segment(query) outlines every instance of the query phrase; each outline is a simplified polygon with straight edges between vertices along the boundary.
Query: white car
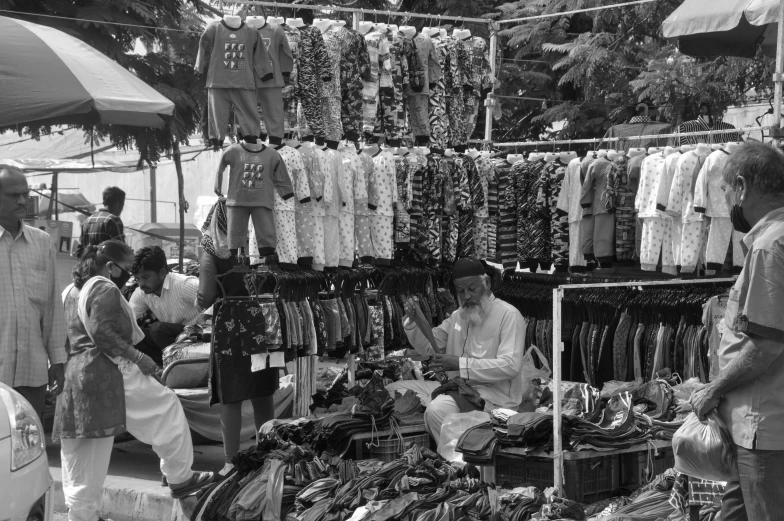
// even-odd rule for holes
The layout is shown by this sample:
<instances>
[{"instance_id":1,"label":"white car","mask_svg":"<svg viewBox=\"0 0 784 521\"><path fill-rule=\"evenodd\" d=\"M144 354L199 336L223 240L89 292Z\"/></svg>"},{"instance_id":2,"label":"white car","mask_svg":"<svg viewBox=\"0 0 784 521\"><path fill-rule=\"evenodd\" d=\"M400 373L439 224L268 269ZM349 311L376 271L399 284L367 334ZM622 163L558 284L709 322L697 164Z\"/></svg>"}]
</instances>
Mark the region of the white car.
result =
<instances>
[{"instance_id":1,"label":"white car","mask_svg":"<svg viewBox=\"0 0 784 521\"><path fill-rule=\"evenodd\" d=\"M40 419L29 402L7 385L0 383L0 521L51 521L53 516L53 482L49 470L44 431Z\"/></svg>"}]
</instances>

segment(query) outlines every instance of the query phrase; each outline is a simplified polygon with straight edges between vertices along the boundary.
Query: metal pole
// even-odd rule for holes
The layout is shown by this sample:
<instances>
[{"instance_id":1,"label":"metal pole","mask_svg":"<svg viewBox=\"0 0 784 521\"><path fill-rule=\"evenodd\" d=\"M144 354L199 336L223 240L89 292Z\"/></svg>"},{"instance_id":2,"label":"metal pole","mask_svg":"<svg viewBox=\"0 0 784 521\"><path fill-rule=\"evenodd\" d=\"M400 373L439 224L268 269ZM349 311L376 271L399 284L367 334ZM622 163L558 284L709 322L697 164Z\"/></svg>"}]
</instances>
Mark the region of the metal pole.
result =
<instances>
[{"instance_id":1,"label":"metal pole","mask_svg":"<svg viewBox=\"0 0 784 521\"><path fill-rule=\"evenodd\" d=\"M561 423L562 425L561 410L561 355L562 345L561 338L562 334L561 308L564 290L556 287L553 291L553 411L553 432L554 444L553 448L554 484L558 496L562 497L564 480L563 471L563 457Z\"/></svg>"},{"instance_id":2,"label":"metal pole","mask_svg":"<svg viewBox=\"0 0 784 521\"><path fill-rule=\"evenodd\" d=\"M484 139L488 142L492 140L493 114L494 107L490 105L498 102L494 97L494 93L497 70L496 58L497 50L497 25L491 22L490 27L489 56L489 61L491 73L491 89L487 98L485 124L485 134Z\"/></svg>"},{"instance_id":3,"label":"metal pole","mask_svg":"<svg viewBox=\"0 0 784 521\"><path fill-rule=\"evenodd\" d=\"M184 216L186 209L187 202L185 201L184 190L184 180L181 163L181 154L178 139L175 135L173 142L173 158L175 165L178 181L179 209L179 225L180 229L179 246L179 262L180 272L183 273L184 255L185 227Z\"/></svg>"},{"instance_id":4,"label":"metal pole","mask_svg":"<svg viewBox=\"0 0 784 521\"><path fill-rule=\"evenodd\" d=\"M150 185L149 189L150 209L150 223L157 223L157 166L153 165L150 168L150 174L149 181Z\"/></svg>"},{"instance_id":5,"label":"metal pole","mask_svg":"<svg viewBox=\"0 0 784 521\"><path fill-rule=\"evenodd\" d=\"M781 110L782 98L782 74L784 74L784 0L780 0L779 4L776 59L774 79L775 88L774 93L774 123L776 130L773 135L776 144L779 144L779 134L782 124L782 114Z\"/></svg>"}]
</instances>

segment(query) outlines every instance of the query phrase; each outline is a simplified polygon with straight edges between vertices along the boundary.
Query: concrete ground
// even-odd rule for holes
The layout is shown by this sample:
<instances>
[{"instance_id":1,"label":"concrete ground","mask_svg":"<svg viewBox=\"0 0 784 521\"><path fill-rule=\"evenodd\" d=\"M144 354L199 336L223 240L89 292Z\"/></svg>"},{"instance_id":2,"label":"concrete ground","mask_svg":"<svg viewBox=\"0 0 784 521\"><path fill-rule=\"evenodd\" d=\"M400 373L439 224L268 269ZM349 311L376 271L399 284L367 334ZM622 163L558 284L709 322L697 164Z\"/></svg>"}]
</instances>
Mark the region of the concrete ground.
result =
<instances>
[{"instance_id":1,"label":"concrete ground","mask_svg":"<svg viewBox=\"0 0 784 521\"><path fill-rule=\"evenodd\" d=\"M99 513L101 517L115 521L186 521L195 503L195 498L191 497L181 501L173 500L169 494L169 488L161 486L161 474L159 468L159 459L149 446L134 440L115 444L113 451L108 475L104 485L102 508ZM55 521L67 521L66 509L62 488L62 477L59 446L50 442L46 445L50 471L55 482L54 509L56 513ZM221 470L224 464L223 446L219 444L214 445L199 445L194 447L194 469L217 472ZM252 445L253 441L242 443L242 449Z\"/></svg>"}]
</instances>

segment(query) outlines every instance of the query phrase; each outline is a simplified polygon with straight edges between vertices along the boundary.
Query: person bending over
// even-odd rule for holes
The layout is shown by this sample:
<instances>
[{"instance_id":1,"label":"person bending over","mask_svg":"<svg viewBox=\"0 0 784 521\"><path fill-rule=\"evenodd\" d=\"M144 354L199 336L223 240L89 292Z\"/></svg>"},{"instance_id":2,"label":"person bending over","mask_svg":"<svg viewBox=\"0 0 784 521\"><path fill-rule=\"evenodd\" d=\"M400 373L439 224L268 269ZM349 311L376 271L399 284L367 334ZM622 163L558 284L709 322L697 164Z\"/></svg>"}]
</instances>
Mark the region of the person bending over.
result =
<instances>
[{"instance_id":1,"label":"person bending over","mask_svg":"<svg viewBox=\"0 0 784 521\"><path fill-rule=\"evenodd\" d=\"M522 401L522 386L521 375L527 320L511 305L495 297L491 290L491 280L480 261L472 258L462 258L457 261L453 270L453 278L460 306L450 317L431 330L438 348L428 368L434 372L445 372L449 378L461 377L474 388L485 402L485 411L500 407L516 410ZM426 406L425 423L427 429L438 442L443 421L449 413L465 412L454 398L455 394L441 394L431 400L431 394L442 383L430 381L412 380L392 383L386 387L390 392L414 390ZM404 328L411 345L418 351L426 350L432 345L415 321L415 310L410 304L406 306Z\"/></svg>"},{"instance_id":2,"label":"person bending over","mask_svg":"<svg viewBox=\"0 0 784 521\"><path fill-rule=\"evenodd\" d=\"M135 256L132 272L139 285L130 298L130 304L139 320L149 309L159 321L144 329L145 339L135 347L149 356L158 364L162 365L162 351L173 343L186 326L195 324L202 311L197 304L197 298L199 287L199 278L169 272L165 253L159 246L152 246L139 249Z\"/></svg>"}]
</instances>

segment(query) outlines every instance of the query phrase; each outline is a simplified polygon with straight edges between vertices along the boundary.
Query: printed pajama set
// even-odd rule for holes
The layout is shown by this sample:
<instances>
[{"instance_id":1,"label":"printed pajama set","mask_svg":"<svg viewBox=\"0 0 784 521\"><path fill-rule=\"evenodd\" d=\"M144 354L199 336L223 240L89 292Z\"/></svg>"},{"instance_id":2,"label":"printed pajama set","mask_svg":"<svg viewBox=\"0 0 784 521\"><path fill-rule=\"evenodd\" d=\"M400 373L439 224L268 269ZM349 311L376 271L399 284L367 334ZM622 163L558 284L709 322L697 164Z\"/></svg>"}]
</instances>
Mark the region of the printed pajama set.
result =
<instances>
[{"instance_id":1,"label":"printed pajama set","mask_svg":"<svg viewBox=\"0 0 784 521\"><path fill-rule=\"evenodd\" d=\"M339 151L328 148L321 151L317 150L317 157L319 158L322 170L325 176L324 189L325 214L324 219L324 235L325 267L338 267L340 259L339 209L341 204L338 175L343 163Z\"/></svg>"},{"instance_id":2,"label":"printed pajama set","mask_svg":"<svg viewBox=\"0 0 784 521\"><path fill-rule=\"evenodd\" d=\"M378 198L373 181L374 165L373 157L364 152L357 154L361 164L361 174L357 179L357 191L360 196L364 195L367 200L355 206L355 245L357 256L365 263L375 257L375 250L373 246L371 227L371 220L375 213L374 209L378 207Z\"/></svg>"},{"instance_id":3,"label":"printed pajama set","mask_svg":"<svg viewBox=\"0 0 784 521\"><path fill-rule=\"evenodd\" d=\"M300 149L306 171L310 174L309 183L311 194L311 200L307 204L303 204L297 207L298 248L300 257L299 262L313 265L314 269L322 270L326 263L324 240L324 222L325 210L323 197L324 193L325 176L322 170L316 147L313 143L303 142Z\"/></svg>"},{"instance_id":4,"label":"printed pajama set","mask_svg":"<svg viewBox=\"0 0 784 521\"><path fill-rule=\"evenodd\" d=\"M392 260L394 256L393 243L393 226L394 212L393 205L398 202L394 157L389 151L379 151L373 158L374 168L370 183L371 188L377 199L377 206L371 209L375 210L375 214L371 216L371 235L376 259Z\"/></svg>"},{"instance_id":5,"label":"printed pajama set","mask_svg":"<svg viewBox=\"0 0 784 521\"><path fill-rule=\"evenodd\" d=\"M332 81L332 69L322 33L318 28L311 26L300 27L300 57L297 81L298 115L299 126L303 135L313 135L318 138L325 138L325 132L320 95L320 84Z\"/></svg>"},{"instance_id":6,"label":"printed pajama set","mask_svg":"<svg viewBox=\"0 0 784 521\"><path fill-rule=\"evenodd\" d=\"M676 270L672 246L672 218L664 215L663 211L657 208L661 180L666 177L665 158L662 153L656 153L645 158L642 163L640 183L635 203L635 208L638 212L638 216L643 222L640 257L641 269L648 271L655 271L661 252L663 272L675 274Z\"/></svg>"},{"instance_id":7,"label":"printed pajama set","mask_svg":"<svg viewBox=\"0 0 784 521\"><path fill-rule=\"evenodd\" d=\"M371 80L371 64L367 44L363 36L357 31L346 29L349 33L345 51L342 55L340 64L341 78L341 112L343 132L343 138L354 142L358 141L363 129L363 94L364 84Z\"/></svg>"},{"instance_id":8,"label":"printed pajama set","mask_svg":"<svg viewBox=\"0 0 784 521\"><path fill-rule=\"evenodd\" d=\"M340 174L340 188L342 203L339 213L339 226L341 247L339 265L346 267L352 267L356 248L356 221L355 216L357 208L363 205L367 205L367 189L362 162L353 147L347 147L341 151L342 161L342 166Z\"/></svg>"},{"instance_id":9,"label":"printed pajama set","mask_svg":"<svg viewBox=\"0 0 784 521\"><path fill-rule=\"evenodd\" d=\"M674 239L673 248L679 247L680 252L677 257L681 267L680 273L693 273L696 269L704 242L705 229L702 215L693 210L693 194L692 190L700 169L705 158L701 157L693 151L685 152L679 159L678 158L666 209L667 214L674 216L675 222L681 222L680 241Z\"/></svg>"},{"instance_id":10,"label":"printed pajama set","mask_svg":"<svg viewBox=\"0 0 784 521\"><path fill-rule=\"evenodd\" d=\"M582 194L581 167L582 159L576 158L568 163L556 204L558 210L567 214L569 243L568 247L569 255L569 266L574 267L586 267L587 263L583 255L580 240L583 214L583 210L580 202Z\"/></svg>"},{"instance_id":11,"label":"printed pajama set","mask_svg":"<svg viewBox=\"0 0 784 521\"><path fill-rule=\"evenodd\" d=\"M379 106L380 90L382 86L392 87L391 76L392 68L390 52L390 45L385 36L376 30L372 30L364 36L370 62L370 80L363 83L362 97L363 105L363 115L362 128L364 133L372 135L376 126L376 122Z\"/></svg>"},{"instance_id":12,"label":"printed pajama set","mask_svg":"<svg viewBox=\"0 0 784 521\"><path fill-rule=\"evenodd\" d=\"M422 140L429 140L430 134L430 122L428 114L428 106L430 94L430 86L442 79L442 72L432 39L426 35L419 33L414 38L414 42L424 74L422 91L416 92L409 85L408 96L408 107L409 123L415 138Z\"/></svg>"},{"instance_id":13,"label":"printed pajama set","mask_svg":"<svg viewBox=\"0 0 784 521\"><path fill-rule=\"evenodd\" d=\"M724 148L711 153L706 159L700 170L696 180L694 198L694 211L711 218L706 247L706 269L716 271L721 269L724 263L730 243L733 239L733 228L729 216L729 212L724 197L724 192L721 187L723 180L722 174L725 166L729 160L730 154ZM740 249L740 244L733 242L733 258L735 249Z\"/></svg>"},{"instance_id":14,"label":"printed pajama set","mask_svg":"<svg viewBox=\"0 0 784 521\"><path fill-rule=\"evenodd\" d=\"M297 95L298 85L298 74L300 59L300 47L301 37L300 30L287 24L282 25L293 59L293 66L290 77L290 86L283 89L284 115L284 124L286 129L291 129L297 127L297 111L298 99Z\"/></svg>"}]
</instances>

